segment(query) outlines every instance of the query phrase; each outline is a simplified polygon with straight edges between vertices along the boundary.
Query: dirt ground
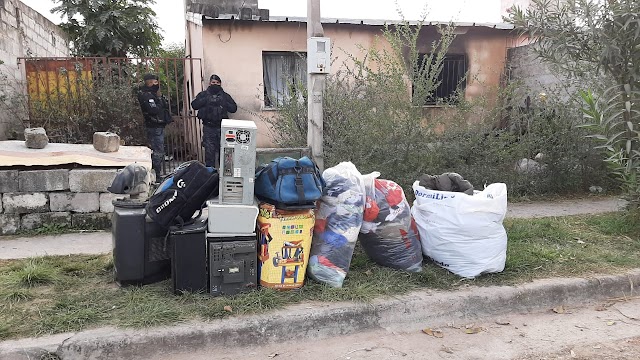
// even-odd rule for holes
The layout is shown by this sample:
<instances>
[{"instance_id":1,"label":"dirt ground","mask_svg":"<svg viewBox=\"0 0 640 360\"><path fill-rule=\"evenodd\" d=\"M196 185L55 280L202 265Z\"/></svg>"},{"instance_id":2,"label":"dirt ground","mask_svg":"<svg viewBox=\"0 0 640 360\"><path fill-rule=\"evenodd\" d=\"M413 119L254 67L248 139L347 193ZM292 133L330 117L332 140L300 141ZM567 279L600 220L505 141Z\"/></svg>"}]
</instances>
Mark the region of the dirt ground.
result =
<instances>
[{"instance_id":1,"label":"dirt ground","mask_svg":"<svg viewBox=\"0 0 640 360\"><path fill-rule=\"evenodd\" d=\"M617 211L623 209L627 201L614 197L593 197L591 198L575 199L544 202L540 201L511 203L508 206L507 217L516 218L529 218L548 217L605 213Z\"/></svg>"},{"instance_id":2,"label":"dirt ground","mask_svg":"<svg viewBox=\"0 0 640 360\"><path fill-rule=\"evenodd\" d=\"M303 359L334 360L383 359L413 359L499 360L506 359L529 360L565 359L596 360L640 359L640 296L625 301L621 300L591 304L580 308L566 308L559 306L544 312L529 314L512 314L498 318L473 320L463 323L437 324L423 324L424 329L430 328L435 336L426 334L419 329L409 329L405 332L391 332L383 330L333 338L273 344L267 346L236 349L214 349L200 353L166 355L155 359L175 360L182 359L190 360L211 359L281 360Z\"/></svg>"}]
</instances>

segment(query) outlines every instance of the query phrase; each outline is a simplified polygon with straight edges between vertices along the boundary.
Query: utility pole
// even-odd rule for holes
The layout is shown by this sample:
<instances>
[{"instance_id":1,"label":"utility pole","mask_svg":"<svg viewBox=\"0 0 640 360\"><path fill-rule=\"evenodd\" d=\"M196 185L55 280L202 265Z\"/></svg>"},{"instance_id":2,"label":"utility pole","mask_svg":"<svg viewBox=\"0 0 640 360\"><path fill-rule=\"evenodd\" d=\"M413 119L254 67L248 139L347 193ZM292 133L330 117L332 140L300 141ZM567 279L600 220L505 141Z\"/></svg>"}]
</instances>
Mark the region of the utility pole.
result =
<instances>
[{"instance_id":1,"label":"utility pole","mask_svg":"<svg viewBox=\"0 0 640 360\"><path fill-rule=\"evenodd\" d=\"M326 73L320 73L311 70L312 66L318 65L309 63L308 79L307 83L308 99L308 123L307 146L311 148L311 153L314 160L319 167L320 171L324 171L323 134L323 96L326 79ZM324 37L324 32L320 19L320 0L307 0L307 35L308 39L316 37ZM317 48L313 46L311 41L308 41L307 54L307 61L309 62L316 57L312 55L317 52ZM324 49L329 52L331 49Z\"/></svg>"}]
</instances>

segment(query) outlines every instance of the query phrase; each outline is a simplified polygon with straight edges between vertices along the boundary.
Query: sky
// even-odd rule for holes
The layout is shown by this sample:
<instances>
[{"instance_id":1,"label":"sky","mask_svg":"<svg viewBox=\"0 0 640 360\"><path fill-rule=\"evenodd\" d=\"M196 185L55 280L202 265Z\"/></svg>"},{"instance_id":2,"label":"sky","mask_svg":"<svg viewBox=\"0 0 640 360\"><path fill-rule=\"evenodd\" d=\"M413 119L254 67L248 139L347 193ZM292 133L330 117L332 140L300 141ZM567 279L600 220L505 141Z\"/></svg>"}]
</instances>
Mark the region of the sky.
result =
<instances>
[{"instance_id":1,"label":"sky","mask_svg":"<svg viewBox=\"0 0 640 360\"><path fill-rule=\"evenodd\" d=\"M427 20L434 21L481 22L492 23L501 22L500 15L500 0L405 0L397 0L404 16L408 20L419 20L426 4L428 10ZM396 10L396 0L324 0L321 0L321 16L331 18L366 19L375 19L398 20L399 16ZM162 44L177 43L184 43L184 16L180 16L184 10L184 4L182 0L157 0L153 7L157 15L158 24L163 31L164 40ZM306 0L259 0L259 7L269 9L272 16L306 17ZM55 5L54 0L20 0L56 24L61 22L60 16L49 13Z\"/></svg>"}]
</instances>

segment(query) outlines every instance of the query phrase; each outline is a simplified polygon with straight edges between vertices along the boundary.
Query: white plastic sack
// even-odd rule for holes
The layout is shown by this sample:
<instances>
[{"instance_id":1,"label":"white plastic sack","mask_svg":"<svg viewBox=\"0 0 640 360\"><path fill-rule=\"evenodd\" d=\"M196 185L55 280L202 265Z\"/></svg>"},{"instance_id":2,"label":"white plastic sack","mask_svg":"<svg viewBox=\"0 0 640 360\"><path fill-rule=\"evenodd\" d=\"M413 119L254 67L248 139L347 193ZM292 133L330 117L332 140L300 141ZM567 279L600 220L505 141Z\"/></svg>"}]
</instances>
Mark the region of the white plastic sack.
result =
<instances>
[{"instance_id":1,"label":"white plastic sack","mask_svg":"<svg viewBox=\"0 0 640 360\"><path fill-rule=\"evenodd\" d=\"M483 191L470 195L462 193L431 190L421 187L417 181L412 185L416 199L412 208L412 214L417 224L421 241L423 253L442 267L462 277L472 278L484 273L503 272L506 261L507 235L502 223L507 212L507 191L506 184L500 183L491 184Z\"/></svg>"},{"instance_id":2,"label":"white plastic sack","mask_svg":"<svg viewBox=\"0 0 640 360\"><path fill-rule=\"evenodd\" d=\"M362 176L355 166L349 162L342 162L336 166L325 170L322 175L326 185L318 205L309 262L307 271L310 277L318 281L333 287L341 287L348 271L360 229L362 224L365 198L365 191Z\"/></svg>"}]
</instances>

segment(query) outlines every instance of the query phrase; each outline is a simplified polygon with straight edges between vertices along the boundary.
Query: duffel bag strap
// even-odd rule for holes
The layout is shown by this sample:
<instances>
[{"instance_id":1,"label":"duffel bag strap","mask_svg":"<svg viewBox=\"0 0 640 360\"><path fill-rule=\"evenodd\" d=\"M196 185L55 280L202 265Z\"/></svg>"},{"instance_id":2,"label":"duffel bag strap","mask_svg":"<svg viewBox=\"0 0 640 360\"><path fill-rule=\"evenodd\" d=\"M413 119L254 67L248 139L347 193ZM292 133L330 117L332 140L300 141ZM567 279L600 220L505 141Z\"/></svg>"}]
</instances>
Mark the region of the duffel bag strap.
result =
<instances>
[{"instance_id":1,"label":"duffel bag strap","mask_svg":"<svg viewBox=\"0 0 640 360\"><path fill-rule=\"evenodd\" d=\"M304 190L304 185L302 177L303 170L304 169L300 166L299 161L296 160L296 165L294 169L295 169L296 173L295 181L295 185L298 197L298 204L302 204L306 203L306 200Z\"/></svg>"}]
</instances>

